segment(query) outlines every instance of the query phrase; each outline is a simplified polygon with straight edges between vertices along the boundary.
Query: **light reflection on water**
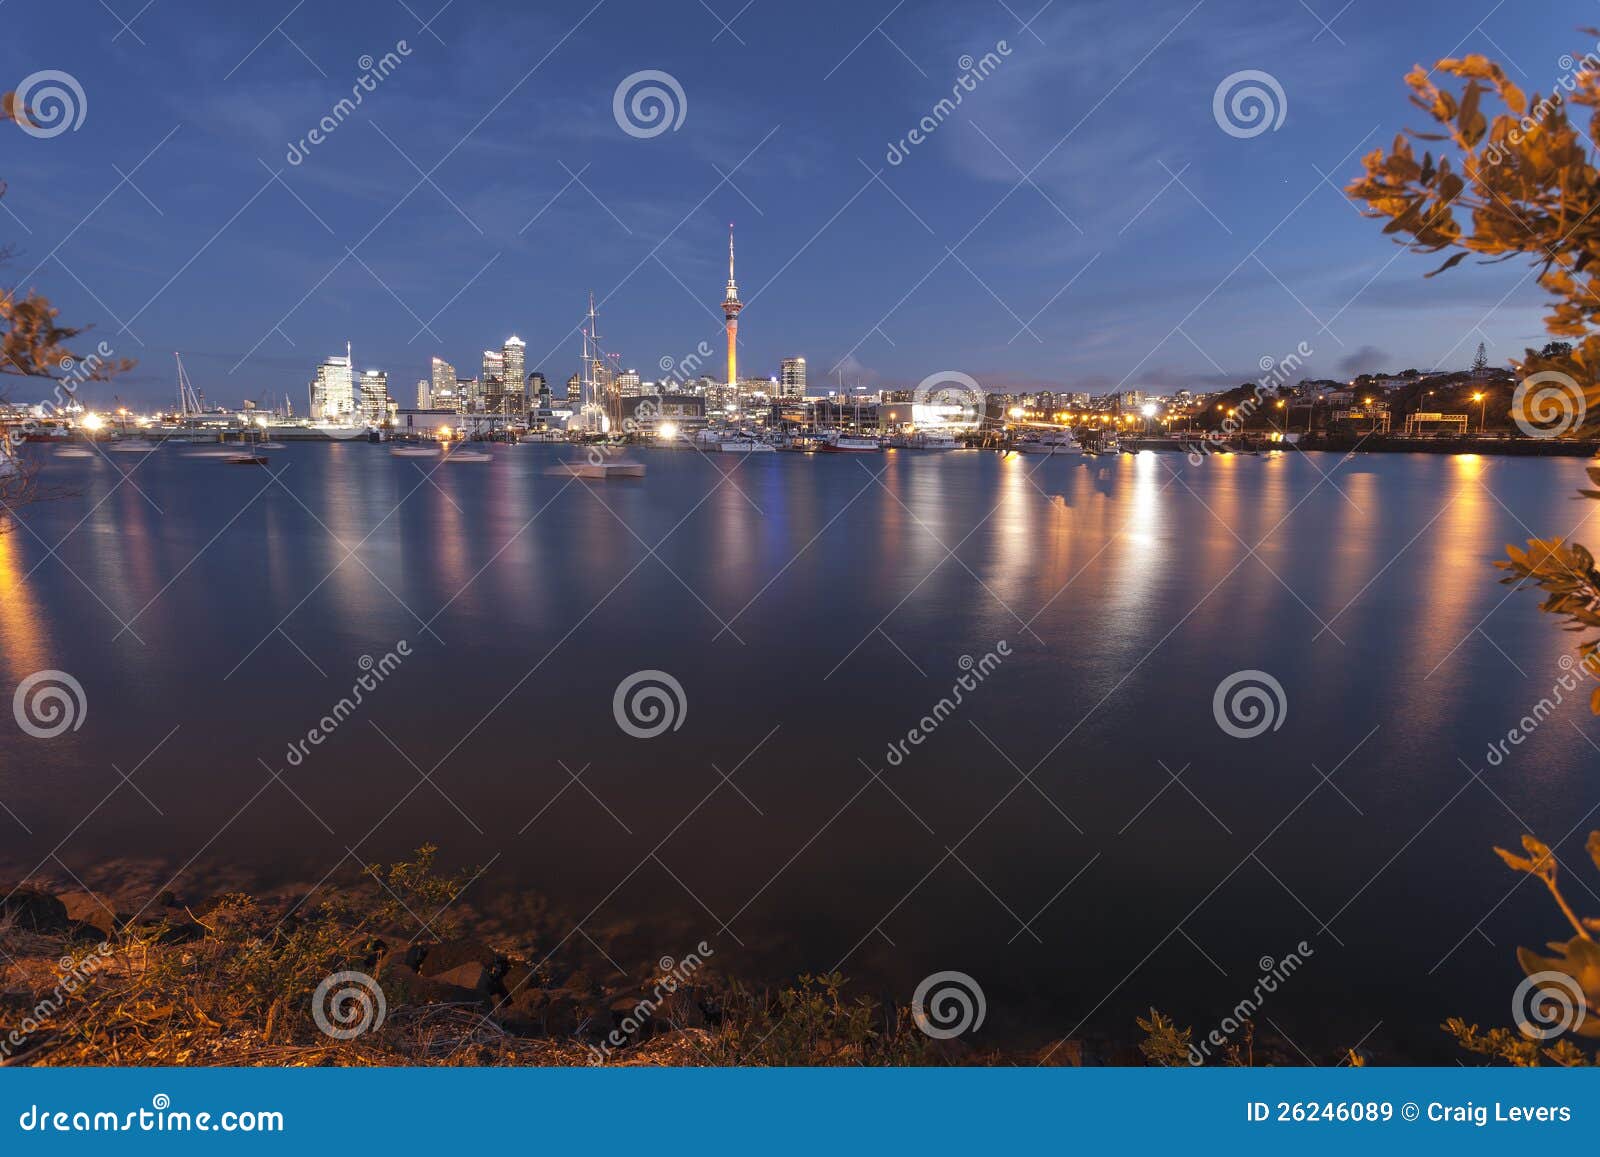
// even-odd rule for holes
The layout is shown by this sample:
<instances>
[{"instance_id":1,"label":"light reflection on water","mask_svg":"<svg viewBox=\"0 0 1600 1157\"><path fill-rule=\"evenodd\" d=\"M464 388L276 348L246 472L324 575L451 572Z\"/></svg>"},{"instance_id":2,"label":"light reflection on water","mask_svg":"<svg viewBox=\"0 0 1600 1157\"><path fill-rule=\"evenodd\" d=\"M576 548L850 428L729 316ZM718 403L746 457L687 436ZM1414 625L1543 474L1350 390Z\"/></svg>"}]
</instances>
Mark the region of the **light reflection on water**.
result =
<instances>
[{"instance_id":1,"label":"light reflection on water","mask_svg":"<svg viewBox=\"0 0 1600 1157\"><path fill-rule=\"evenodd\" d=\"M81 678L91 702L86 728L49 745L0 728L0 796L33 831L7 830L3 856L14 874L32 866L175 725L180 729L138 775L164 816L122 790L59 849L76 872L124 855L183 864L252 796L286 747L350 688L359 660L408 639L417 654L289 781L337 832L329 838L282 789L262 793L205 855L264 885L318 878L429 773L358 851L367 860L394 858L431 839L455 862L497 861L478 889L540 888L573 913L640 924L651 956L709 934L731 965L770 975L836 965L902 1002L921 975L956 967L981 978L997 1025L1027 1036L1089 1026L1128 1035L1132 1011L1156 1003L1200 1024L1237 1000L1256 960L1309 939L1318 953L1273 1017L1299 1040L1381 1020L1412 1048L1435 1047L1433 1025L1454 1012L1497 1024L1517 975L1510 948L1560 932L1536 898L1495 906L1512 884L1488 850L1530 828L1559 837L1596 801L1595 726L1577 704L1460 795L1484 753L1554 682L1569 638L1494 579L1504 543L1572 530L1581 462L1419 456L1217 456L1198 467L1158 454L1071 461L973 453L753 457L646 452L648 479L591 486L546 475L561 449L497 446L488 466L394 459L377 446L297 446L272 454L280 479L162 450L113 491L125 461L51 462L80 495L35 509L27 532L0 537L0 702L26 673L55 666ZM644 667L672 671L690 699L685 727L651 742L623 736L611 718L612 689ZM1211 718L1212 689L1244 667L1272 672L1290 699L1284 727L1252 742L1225 737ZM903 766L885 768L884 749L950 691L961 655L982 655L1004 637L1015 652ZM631 832L572 785L557 760L577 770ZM714 765L735 776L763 815L722 783ZM886 779L863 792L863 759Z\"/></svg>"}]
</instances>

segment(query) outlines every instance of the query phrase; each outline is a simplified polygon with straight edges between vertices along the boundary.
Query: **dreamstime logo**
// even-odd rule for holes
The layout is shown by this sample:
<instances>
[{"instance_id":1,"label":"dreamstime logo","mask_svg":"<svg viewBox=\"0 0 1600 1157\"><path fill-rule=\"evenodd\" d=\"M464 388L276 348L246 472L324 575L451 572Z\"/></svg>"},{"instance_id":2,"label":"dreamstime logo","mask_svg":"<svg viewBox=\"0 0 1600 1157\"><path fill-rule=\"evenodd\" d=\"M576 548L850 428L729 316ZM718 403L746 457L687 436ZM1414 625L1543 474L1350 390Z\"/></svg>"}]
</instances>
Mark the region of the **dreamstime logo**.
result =
<instances>
[{"instance_id":1,"label":"dreamstime logo","mask_svg":"<svg viewBox=\"0 0 1600 1157\"><path fill-rule=\"evenodd\" d=\"M30 136L42 139L54 138L70 130L75 131L83 124L87 113L86 94L77 79L69 73L58 70L42 70L27 76L15 89L13 113L20 128Z\"/></svg>"},{"instance_id":2,"label":"dreamstime logo","mask_svg":"<svg viewBox=\"0 0 1600 1157\"><path fill-rule=\"evenodd\" d=\"M1557 438L1583 424L1586 414L1586 400L1583 388L1570 375L1554 370L1547 370L1530 374L1519 383L1513 395L1511 409L1514 423L1526 436L1542 439Z\"/></svg>"},{"instance_id":3,"label":"dreamstime logo","mask_svg":"<svg viewBox=\"0 0 1600 1157\"><path fill-rule=\"evenodd\" d=\"M1284 688L1276 678L1264 671L1249 669L1231 674L1217 686L1213 698L1213 713L1218 725L1227 734L1238 739L1250 739L1281 728L1287 714L1287 702Z\"/></svg>"},{"instance_id":4,"label":"dreamstime logo","mask_svg":"<svg viewBox=\"0 0 1600 1157\"><path fill-rule=\"evenodd\" d=\"M361 655L356 665L363 672L352 685L349 695L341 698L316 724L306 732L305 738L292 741L286 749L286 761L292 766L299 767L308 756L310 747L319 746L350 717L365 700L365 694L372 692L400 666L404 658L410 657L413 653L407 640L401 639L394 648L375 661L370 655Z\"/></svg>"},{"instance_id":5,"label":"dreamstime logo","mask_svg":"<svg viewBox=\"0 0 1600 1157\"><path fill-rule=\"evenodd\" d=\"M940 99L932 107L903 138L896 142L890 142L886 154L886 159L891 166L898 166L908 157L912 149L929 139L964 100L965 96L975 92L980 84L991 75L1013 51L1006 40L999 40L993 50L976 59L971 54L963 54L957 62L961 72L951 89L951 95Z\"/></svg>"},{"instance_id":6,"label":"dreamstime logo","mask_svg":"<svg viewBox=\"0 0 1600 1157\"><path fill-rule=\"evenodd\" d=\"M661 957L657 965L657 977L650 995L640 1000L598 1046L587 1045L596 1063L605 1063L620 1048L627 1044L630 1037L654 1017L666 1001L682 987L687 986L692 977L704 966L706 958L716 954L708 943L702 939L693 950L678 961L669 955Z\"/></svg>"},{"instance_id":7,"label":"dreamstime logo","mask_svg":"<svg viewBox=\"0 0 1600 1157\"><path fill-rule=\"evenodd\" d=\"M957 971L942 971L926 977L916 988L912 1001L912 1014L917 1027L928 1036L937 1039L950 1039L970 1030L974 1031L981 1027L986 1014L986 1000L978 982L968 974Z\"/></svg>"},{"instance_id":8,"label":"dreamstime logo","mask_svg":"<svg viewBox=\"0 0 1600 1157\"><path fill-rule=\"evenodd\" d=\"M356 971L342 971L330 975L319 984L312 997L312 1016L319 1030L334 1040L347 1041L380 1027L386 1018L387 1006L382 989L370 975Z\"/></svg>"},{"instance_id":9,"label":"dreamstime logo","mask_svg":"<svg viewBox=\"0 0 1600 1157\"><path fill-rule=\"evenodd\" d=\"M1188 1058L1191 1065L1202 1066L1215 1051L1224 1048L1230 1039L1258 1013L1269 995L1273 994L1315 954L1308 942L1300 941L1295 948L1280 960L1264 954L1257 963L1260 974L1249 995L1240 1000L1206 1036L1189 1047Z\"/></svg>"},{"instance_id":10,"label":"dreamstime logo","mask_svg":"<svg viewBox=\"0 0 1600 1157\"><path fill-rule=\"evenodd\" d=\"M677 131L686 119L687 101L684 90L675 77L663 71L648 69L633 73L623 79L614 92L613 113L617 124L628 135L641 139L653 138L669 130Z\"/></svg>"},{"instance_id":11,"label":"dreamstime logo","mask_svg":"<svg viewBox=\"0 0 1600 1157\"><path fill-rule=\"evenodd\" d=\"M956 664L962 672L951 687L949 694L938 700L916 725L907 730L904 738L891 741L886 749L886 761L892 766L900 766L910 754L911 747L920 746L965 702L964 692L972 692L999 667L1004 658L1012 656L1009 640L998 640L994 649L975 661L970 655L962 655Z\"/></svg>"},{"instance_id":12,"label":"dreamstime logo","mask_svg":"<svg viewBox=\"0 0 1600 1157\"><path fill-rule=\"evenodd\" d=\"M1514 1021L1524 1036L1534 1040L1548 1040L1583 1025L1587 1012L1583 990L1575 978L1560 971L1542 971L1528 975L1517 987L1512 997L1512 1013Z\"/></svg>"},{"instance_id":13,"label":"dreamstime logo","mask_svg":"<svg viewBox=\"0 0 1600 1157\"><path fill-rule=\"evenodd\" d=\"M1253 138L1269 130L1276 131L1284 122L1287 112L1287 98L1281 85L1275 77L1261 70L1249 69L1235 72L1224 78L1215 90L1213 100L1213 114L1217 124L1228 135L1242 139Z\"/></svg>"},{"instance_id":14,"label":"dreamstime logo","mask_svg":"<svg viewBox=\"0 0 1600 1157\"><path fill-rule=\"evenodd\" d=\"M1553 684L1550 693L1533 704L1514 726L1508 730L1504 739L1493 741L1487 746L1486 759L1489 765L1498 767L1510 756L1512 747L1522 745L1566 701L1569 695L1583 687L1586 676L1590 678L1600 677L1600 656L1594 655L1586 656L1581 662L1566 654L1559 657L1558 664L1562 673Z\"/></svg>"},{"instance_id":15,"label":"dreamstime logo","mask_svg":"<svg viewBox=\"0 0 1600 1157\"><path fill-rule=\"evenodd\" d=\"M69 730L80 730L86 716L87 704L84 689L78 680L66 672L52 669L40 671L28 676L17 685L13 700L13 713L18 726L31 737L42 739L56 738Z\"/></svg>"},{"instance_id":16,"label":"dreamstime logo","mask_svg":"<svg viewBox=\"0 0 1600 1157\"><path fill-rule=\"evenodd\" d=\"M942 422L980 422L985 414L987 392L973 377L960 371L944 370L931 374L918 383L913 392L913 406L929 407L936 411Z\"/></svg>"},{"instance_id":17,"label":"dreamstime logo","mask_svg":"<svg viewBox=\"0 0 1600 1157\"><path fill-rule=\"evenodd\" d=\"M299 142L290 142L284 159L292 166L297 166L304 162L314 148L327 140L363 103L366 96L376 91L379 85L393 73L413 51L406 40L396 41L395 48L376 59L370 54L363 54L357 62L361 72L351 87L349 97L341 97Z\"/></svg>"},{"instance_id":18,"label":"dreamstime logo","mask_svg":"<svg viewBox=\"0 0 1600 1157\"><path fill-rule=\"evenodd\" d=\"M623 732L635 738L648 739L657 737L669 730L677 731L686 719L687 704L684 689L677 679L666 672L652 669L638 671L624 679L615 690L613 701L614 718Z\"/></svg>"}]
</instances>

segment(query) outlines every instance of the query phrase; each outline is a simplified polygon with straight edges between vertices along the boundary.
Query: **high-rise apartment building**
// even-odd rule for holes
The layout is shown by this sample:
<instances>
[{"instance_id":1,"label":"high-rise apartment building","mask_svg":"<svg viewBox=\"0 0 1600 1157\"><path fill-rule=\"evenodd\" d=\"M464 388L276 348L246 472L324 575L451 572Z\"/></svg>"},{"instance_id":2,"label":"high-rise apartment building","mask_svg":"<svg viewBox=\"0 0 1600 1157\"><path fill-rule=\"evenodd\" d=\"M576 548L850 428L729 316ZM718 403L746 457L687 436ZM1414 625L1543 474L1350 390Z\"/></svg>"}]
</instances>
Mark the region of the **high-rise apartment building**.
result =
<instances>
[{"instance_id":1,"label":"high-rise apartment building","mask_svg":"<svg viewBox=\"0 0 1600 1157\"><path fill-rule=\"evenodd\" d=\"M380 370L366 370L360 376L359 407L358 411L360 419L370 425L381 425L388 417L388 385L387 372Z\"/></svg>"},{"instance_id":2,"label":"high-rise apartment building","mask_svg":"<svg viewBox=\"0 0 1600 1157\"><path fill-rule=\"evenodd\" d=\"M785 400L799 400L804 398L807 386L806 377L806 361L804 357L783 358L781 365L779 383L779 394Z\"/></svg>"},{"instance_id":3,"label":"high-rise apartment building","mask_svg":"<svg viewBox=\"0 0 1600 1157\"><path fill-rule=\"evenodd\" d=\"M344 357L335 356L328 358L318 368L311 389L311 414L313 419L340 422L349 420L356 413L356 396L350 348L347 342L347 353Z\"/></svg>"},{"instance_id":4,"label":"high-rise apartment building","mask_svg":"<svg viewBox=\"0 0 1600 1157\"><path fill-rule=\"evenodd\" d=\"M453 408L456 392L456 370L450 363L434 355L431 366L431 383L430 394L431 408Z\"/></svg>"},{"instance_id":5,"label":"high-rise apartment building","mask_svg":"<svg viewBox=\"0 0 1600 1157\"><path fill-rule=\"evenodd\" d=\"M525 343L513 334L505 343L502 350L500 395L492 405L485 405L490 412L507 417L518 417L526 414Z\"/></svg>"}]
</instances>

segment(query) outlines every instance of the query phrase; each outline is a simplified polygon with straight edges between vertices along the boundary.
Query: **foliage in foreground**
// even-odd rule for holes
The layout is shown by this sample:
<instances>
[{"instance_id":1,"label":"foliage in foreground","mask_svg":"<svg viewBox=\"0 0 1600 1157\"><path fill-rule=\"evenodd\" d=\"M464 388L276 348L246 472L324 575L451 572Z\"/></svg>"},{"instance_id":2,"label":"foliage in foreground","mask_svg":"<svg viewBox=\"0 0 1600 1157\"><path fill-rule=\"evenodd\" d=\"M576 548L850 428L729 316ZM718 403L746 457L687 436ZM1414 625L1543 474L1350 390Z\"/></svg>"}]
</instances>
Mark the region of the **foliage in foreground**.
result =
<instances>
[{"instance_id":1,"label":"foliage in foreground","mask_svg":"<svg viewBox=\"0 0 1600 1157\"><path fill-rule=\"evenodd\" d=\"M1512 870L1525 873L1543 883L1576 934L1570 940L1546 944L1553 955L1544 957L1526 947L1517 949L1518 962L1531 981L1526 982L1528 1006L1517 1010L1519 1016L1526 1013L1527 1027L1518 1032L1498 1027L1485 1032L1459 1018L1450 1018L1443 1027L1469 1052L1522 1067L1537 1067L1547 1063L1568 1067L1600 1064L1600 1055L1590 1055L1567 1039L1555 1039L1563 1031L1587 1038L1600 1038L1600 950L1591 933L1600 930L1600 919L1578 916L1562 892L1557 880L1558 862L1550 848L1529 834L1522 837L1523 856L1497 847L1495 851ZM1585 846L1591 859L1600 870L1600 831L1591 831Z\"/></svg>"},{"instance_id":2,"label":"foliage in foreground","mask_svg":"<svg viewBox=\"0 0 1600 1157\"><path fill-rule=\"evenodd\" d=\"M20 894L56 902L44 893L13 891L10 916L0 914L0 1041L22 1028L22 1044L0 1054L0 1064L91 1065L781 1065L938 1064L947 1057L916 1029L908 1010L848 996L842 975L801 976L793 985L768 991L699 974L649 1013L621 1048L598 1051L629 983L605 991L580 969L556 989L548 953L536 965L503 956L495 972L499 987L469 991L388 963L443 932L433 950L488 946L454 938L447 909L460 897L472 873L441 874L431 844L410 861L367 869L360 886L332 891L316 904L285 906L230 892L190 908L167 905L148 917L105 919L105 938L80 920L45 928L18 916ZM330 976L350 969L378 977L388 1002L383 1022L349 1040L334 1040L318 1028L312 1013L315 992ZM63 972L84 976L63 995ZM42 1014L53 986L60 1003ZM505 989L536 999L517 1003Z\"/></svg>"}]
</instances>

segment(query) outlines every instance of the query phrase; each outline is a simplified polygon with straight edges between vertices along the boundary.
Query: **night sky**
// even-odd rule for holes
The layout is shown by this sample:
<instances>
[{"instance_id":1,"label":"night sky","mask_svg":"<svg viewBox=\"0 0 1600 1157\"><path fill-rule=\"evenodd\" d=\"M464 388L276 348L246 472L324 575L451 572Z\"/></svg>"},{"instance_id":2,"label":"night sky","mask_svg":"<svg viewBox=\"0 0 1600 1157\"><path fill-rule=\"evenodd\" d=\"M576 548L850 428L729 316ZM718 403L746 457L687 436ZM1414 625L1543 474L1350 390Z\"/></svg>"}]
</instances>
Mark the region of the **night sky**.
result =
<instances>
[{"instance_id":1,"label":"night sky","mask_svg":"<svg viewBox=\"0 0 1600 1157\"><path fill-rule=\"evenodd\" d=\"M42 69L69 72L85 93L82 126L44 139L0 125L0 239L17 250L5 278L37 287L138 367L113 387L124 401L167 402L177 348L210 402L291 396L300 410L316 362L353 342L358 367L388 369L392 394L408 406L433 353L476 375L480 352L516 332L528 342L528 365L560 383L576 369L587 293L598 296L604 344L649 379L662 361L720 342L727 223L738 228L742 373L776 375L780 357L806 355L813 379L906 386L937 370L963 370L993 390L1050 385L1093 391L1238 383L1306 342L1311 375L1464 366L1481 340L1497 364L1542 341L1541 298L1526 265L1464 266L1425 282L1437 258L1404 254L1336 190L1359 172L1360 155L1423 122L1401 79L1411 65L1478 51L1502 60L1525 91L1550 92L1569 54L1589 51L1593 3L1157 0L864 0L542 0L538 4L460 0L193 3L181 0L14 0L0 8L0 90ZM1225 133L1212 113L1217 85L1242 69L1269 72L1285 94L1283 124L1251 137ZM618 84L643 69L669 73L684 93L681 124L652 136L629 135L613 114ZM364 74L365 61L393 51L399 63L321 143L288 155ZM896 165L887 156L987 52L999 63Z\"/></svg>"}]
</instances>

